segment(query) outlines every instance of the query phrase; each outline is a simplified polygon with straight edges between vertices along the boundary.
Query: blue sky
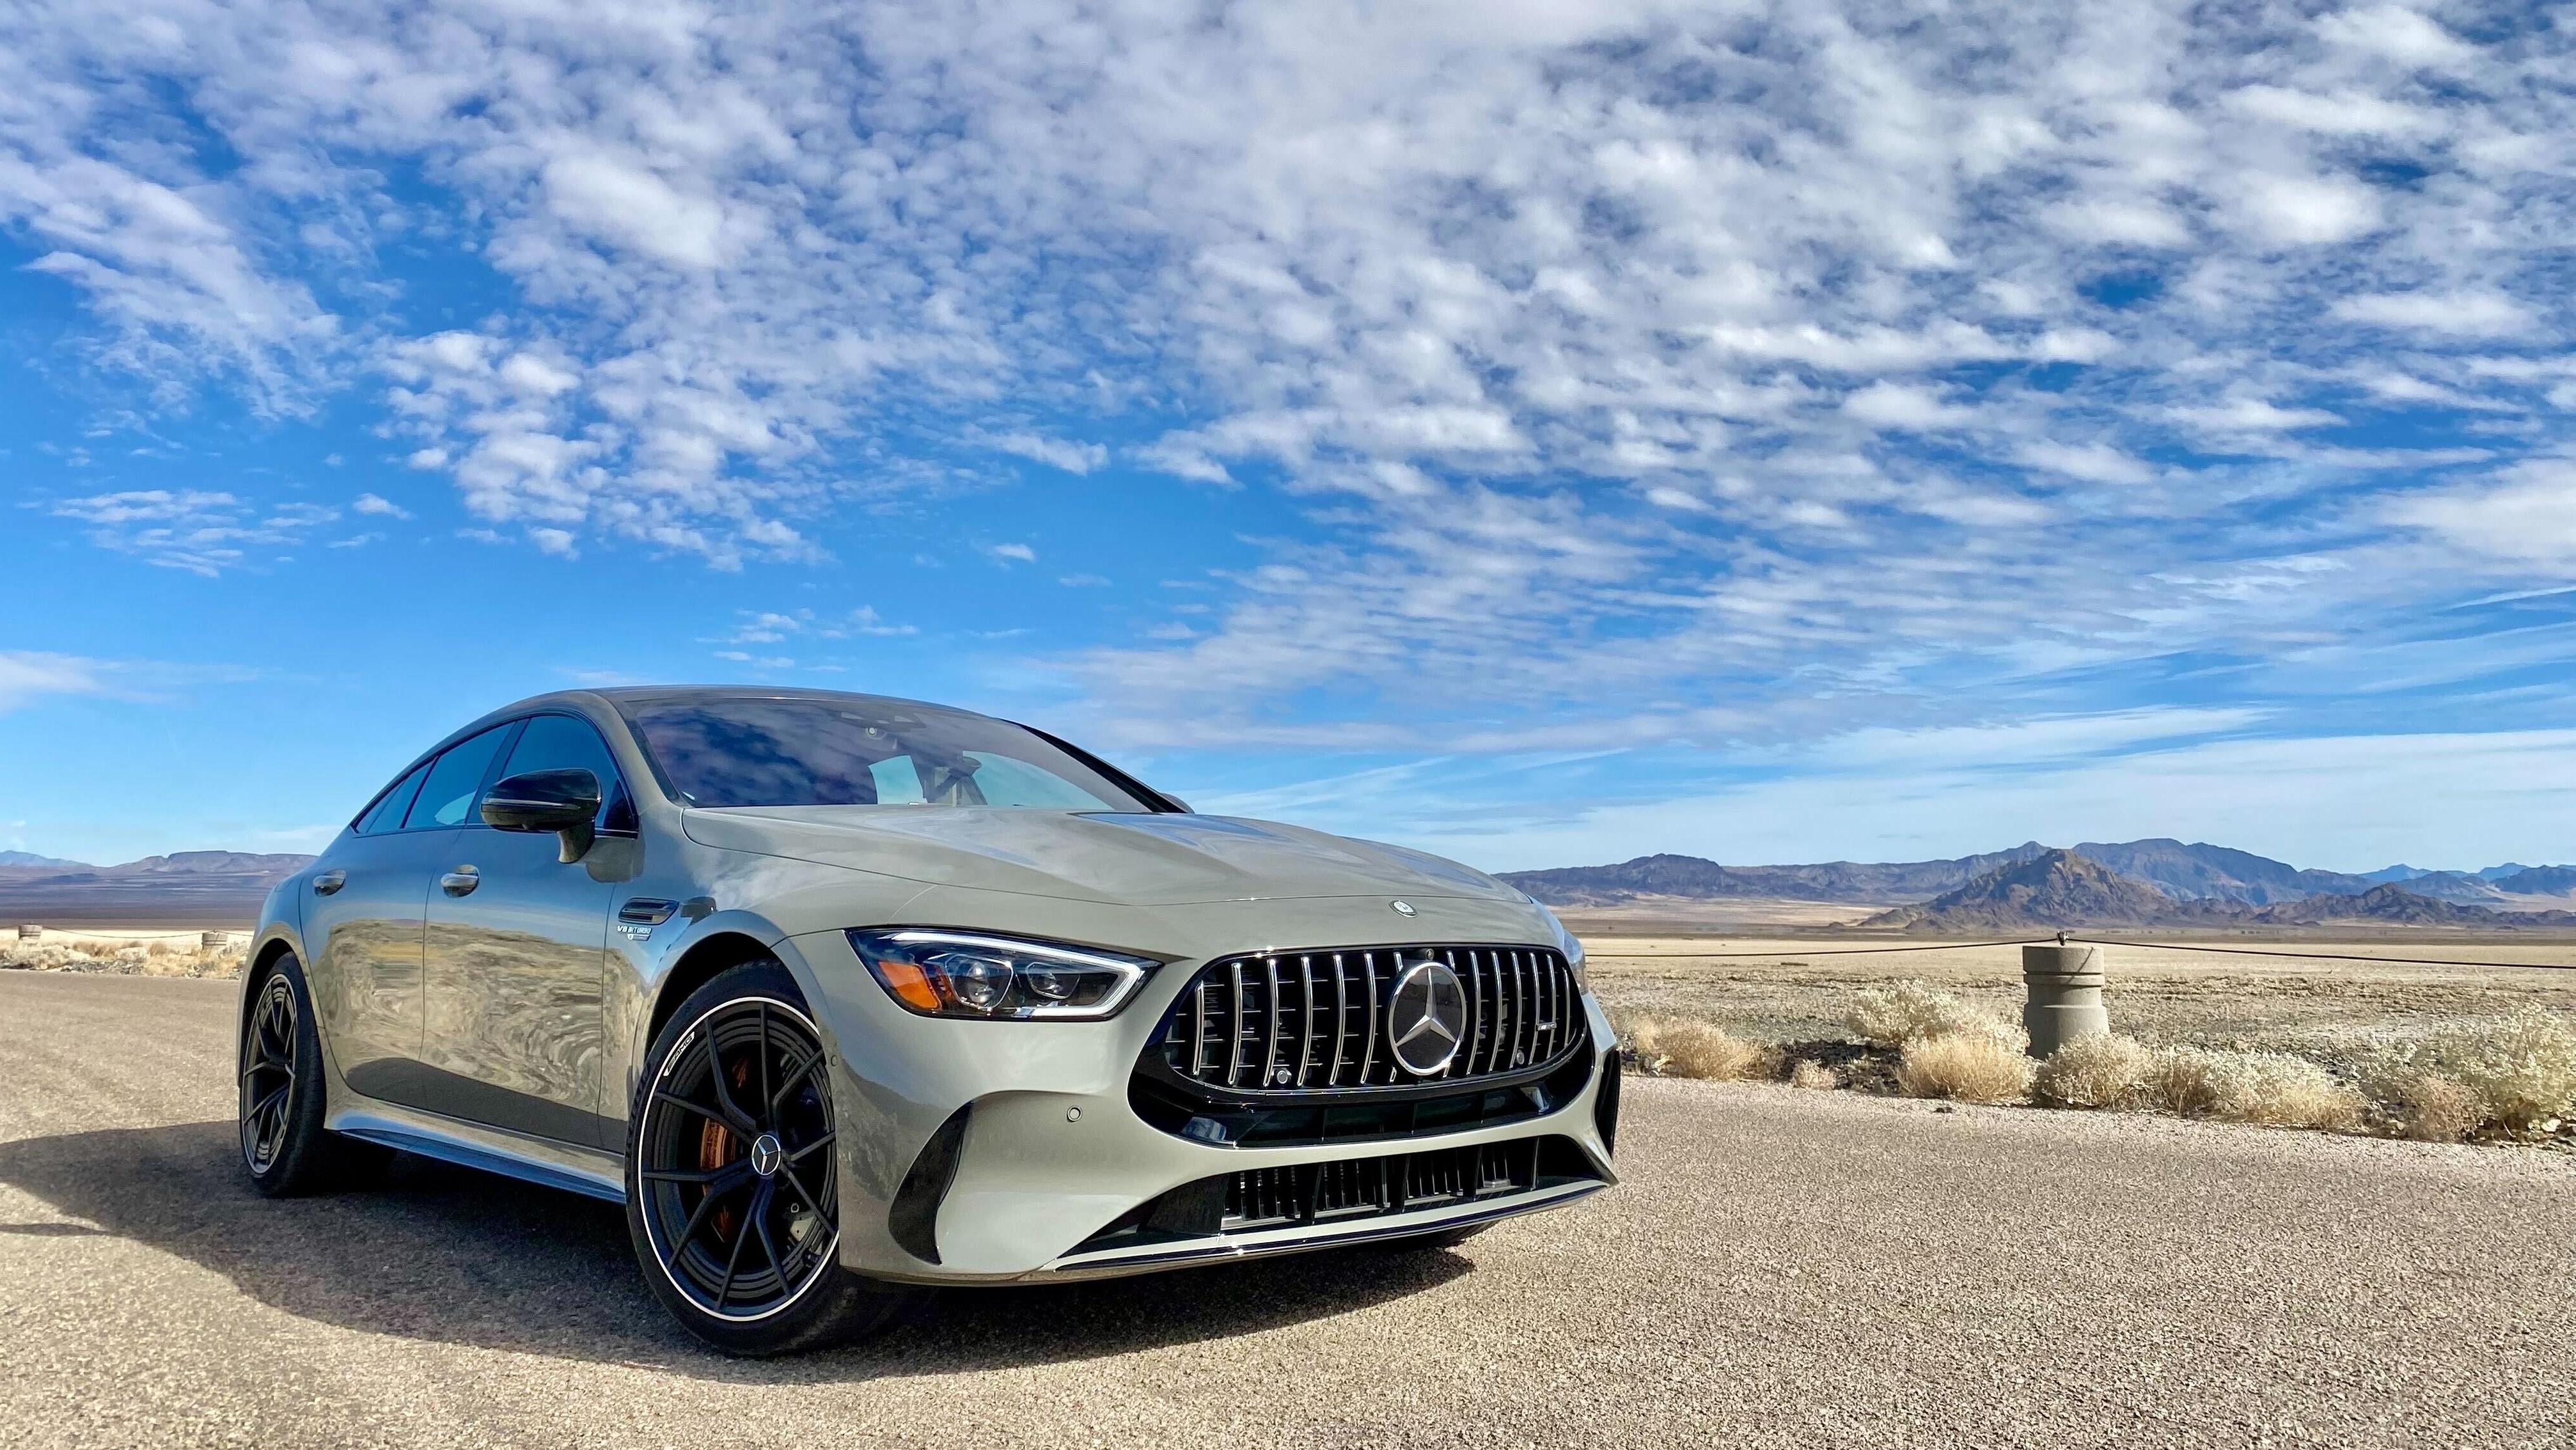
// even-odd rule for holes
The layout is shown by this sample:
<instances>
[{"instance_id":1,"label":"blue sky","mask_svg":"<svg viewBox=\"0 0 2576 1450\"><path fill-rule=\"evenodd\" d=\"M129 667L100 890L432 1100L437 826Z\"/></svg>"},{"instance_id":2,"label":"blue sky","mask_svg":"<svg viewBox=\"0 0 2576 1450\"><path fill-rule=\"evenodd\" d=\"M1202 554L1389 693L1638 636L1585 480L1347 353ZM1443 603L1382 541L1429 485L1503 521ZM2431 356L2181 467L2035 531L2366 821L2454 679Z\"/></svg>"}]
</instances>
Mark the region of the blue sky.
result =
<instances>
[{"instance_id":1,"label":"blue sky","mask_svg":"<svg viewBox=\"0 0 2576 1450\"><path fill-rule=\"evenodd\" d=\"M963 702L1075 735L1200 805L1418 844L1498 869L1683 850L1737 862L1947 855L2022 841L2179 834L2339 868L2576 859L2575 36L2548 7L2114 4L1161 6L215 3L16 8L0 67L0 438L11 589L0 619L0 845L101 861L185 848L310 849L427 740L497 702L591 680L779 681Z\"/></svg>"}]
</instances>

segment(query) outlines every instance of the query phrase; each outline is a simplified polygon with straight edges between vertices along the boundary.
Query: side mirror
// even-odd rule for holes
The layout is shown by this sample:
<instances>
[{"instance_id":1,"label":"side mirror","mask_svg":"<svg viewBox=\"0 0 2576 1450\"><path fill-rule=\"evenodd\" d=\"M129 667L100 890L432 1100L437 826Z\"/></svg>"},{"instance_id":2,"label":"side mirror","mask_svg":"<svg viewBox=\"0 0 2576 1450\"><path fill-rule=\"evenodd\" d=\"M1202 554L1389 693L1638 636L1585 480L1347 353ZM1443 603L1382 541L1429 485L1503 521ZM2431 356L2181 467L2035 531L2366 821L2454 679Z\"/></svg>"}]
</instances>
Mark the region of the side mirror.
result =
<instances>
[{"instance_id":1,"label":"side mirror","mask_svg":"<svg viewBox=\"0 0 2576 1450\"><path fill-rule=\"evenodd\" d=\"M603 800L598 778L588 769L571 768L527 772L502 779L488 792L479 809L485 823L497 829L522 833L556 832L561 838L560 862L579 862L595 841L594 823Z\"/></svg>"}]
</instances>

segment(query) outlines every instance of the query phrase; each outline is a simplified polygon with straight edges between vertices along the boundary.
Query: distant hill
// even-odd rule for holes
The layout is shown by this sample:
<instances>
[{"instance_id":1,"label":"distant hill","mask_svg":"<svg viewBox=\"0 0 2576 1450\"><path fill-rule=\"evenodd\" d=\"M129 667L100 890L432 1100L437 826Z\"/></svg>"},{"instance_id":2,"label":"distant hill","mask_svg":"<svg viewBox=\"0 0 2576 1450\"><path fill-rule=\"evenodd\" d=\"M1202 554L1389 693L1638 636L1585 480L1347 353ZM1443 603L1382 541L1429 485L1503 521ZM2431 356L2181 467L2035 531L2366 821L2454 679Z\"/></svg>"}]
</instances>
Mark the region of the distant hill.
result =
<instances>
[{"instance_id":1,"label":"distant hill","mask_svg":"<svg viewBox=\"0 0 2576 1450\"><path fill-rule=\"evenodd\" d=\"M130 925L240 924L255 916L269 889L313 860L306 854L197 851L150 857L105 868L78 863L0 863L0 919L68 925L91 923Z\"/></svg>"},{"instance_id":2,"label":"distant hill","mask_svg":"<svg viewBox=\"0 0 2576 1450\"><path fill-rule=\"evenodd\" d=\"M2051 855L2052 849L2031 841L2009 850L1950 859L1899 863L1838 862L1788 866L1731 866L1694 856L1658 854L1611 865L1504 873L1501 878L1553 906L1602 908L1675 901L1719 901L1752 898L1869 904L1926 904L1994 873ZM2576 896L2576 867L2492 867L2479 872L2429 871L2401 864L2364 875L2309 869L2211 843L2151 838L2123 843L2081 842L2071 852L2174 901L2266 907L2326 896L2361 897L2382 885L2401 882L2414 897L2514 911L2517 897Z\"/></svg>"},{"instance_id":3,"label":"distant hill","mask_svg":"<svg viewBox=\"0 0 2576 1450\"><path fill-rule=\"evenodd\" d=\"M2059 851L1998 871L1921 905L1898 908L1861 924L1943 935L2032 932L2069 928L2208 926L2305 926L2335 923L2469 927L2497 929L2576 925L2576 911L2508 913L2426 897L2410 889L2413 883L2382 883L2356 895L2328 892L2261 906L2220 898L2180 900L2075 851Z\"/></svg>"},{"instance_id":4,"label":"distant hill","mask_svg":"<svg viewBox=\"0 0 2576 1450\"><path fill-rule=\"evenodd\" d=\"M2258 904L2294 900L2324 892L2359 895L2373 884L2361 876L2317 870L2305 870L2248 852L2204 843L2187 844L2170 838L2153 838L2125 843L2079 843L2073 851L2123 875L2151 883L2173 897L2184 900L2214 899Z\"/></svg>"},{"instance_id":5,"label":"distant hill","mask_svg":"<svg viewBox=\"0 0 2576 1450\"><path fill-rule=\"evenodd\" d=\"M77 868L87 867L87 863L58 858L54 858L17 850L0 850L0 867L22 866L30 867Z\"/></svg>"},{"instance_id":6,"label":"distant hill","mask_svg":"<svg viewBox=\"0 0 2576 1450\"><path fill-rule=\"evenodd\" d=\"M1730 867L1693 856L1658 854L1613 865L1502 873L1501 879L1552 905L1597 906L1621 904L1643 897L1675 897L1691 899L1764 898L1875 903L1923 899L1954 888L1990 871L2042 854L2047 848L2034 841L2010 850L1953 859L1902 863L1831 862L1804 865Z\"/></svg>"},{"instance_id":7,"label":"distant hill","mask_svg":"<svg viewBox=\"0 0 2576 1450\"><path fill-rule=\"evenodd\" d=\"M2509 875L2487 878L2498 891L2518 895L2563 895L2576 893L2576 866L2560 866L2527 868Z\"/></svg>"},{"instance_id":8,"label":"distant hill","mask_svg":"<svg viewBox=\"0 0 2576 1450\"><path fill-rule=\"evenodd\" d=\"M2032 932L2074 926L2160 926L2227 915L2226 904L2181 900L2075 851L2057 849L1993 872L1920 905L1897 908L1866 920L1863 924L1935 934Z\"/></svg>"},{"instance_id":9,"label":"distant hill","mask_svg":"<svg viewBox=\"0 0 2576 1450\"><path fill-rule=\"evenodd\" d=\"M2557 917L2576 922L2576 914L2561 912L2509 914L2423 895L2414 889L2421 881L2385 883L2357 896L2321 896L2270 906L2251 914L2248 919L2262 924L2311 925L2339 922L2362 922L2417 925L2485 926L2554 924Z\"/></svg>"}]
</instances>

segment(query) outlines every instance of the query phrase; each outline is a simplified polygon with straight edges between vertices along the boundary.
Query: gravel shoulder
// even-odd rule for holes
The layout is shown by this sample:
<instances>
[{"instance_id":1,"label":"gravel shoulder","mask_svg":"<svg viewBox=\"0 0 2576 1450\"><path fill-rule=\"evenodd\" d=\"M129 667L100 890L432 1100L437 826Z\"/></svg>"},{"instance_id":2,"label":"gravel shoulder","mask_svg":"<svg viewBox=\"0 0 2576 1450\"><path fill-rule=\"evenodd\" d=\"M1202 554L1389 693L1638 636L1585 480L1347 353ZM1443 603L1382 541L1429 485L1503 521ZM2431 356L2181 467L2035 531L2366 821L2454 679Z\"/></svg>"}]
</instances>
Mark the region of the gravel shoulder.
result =
<instances>
[{"instance_id":1,"label":"gravel shoulder","mask_svg":"<svg viewBox=\"0 0 2576 1450\"><path fill-rule=\"evenodd\" d=\"M233 1171L228 1095L230 982L0 973L0 1180L0 1413L27 1445L59 1445L1638 1445L2576 1444L2576 1159L2526 1150L2439 1147L2133 1118L1932 1105L1745 1085L1634 1082L1619 1188L1568 1212L1502 1226L1456 1251L1403 1258L1351 1252L1116 1283L952 1294L920 1322L880 1343L788 1363L739 1364L706 1357L668 1327L635 1278L613 1208L408 1160L381 1191L288 1204L259 1201Z\"/></svg>"}]
</instances>

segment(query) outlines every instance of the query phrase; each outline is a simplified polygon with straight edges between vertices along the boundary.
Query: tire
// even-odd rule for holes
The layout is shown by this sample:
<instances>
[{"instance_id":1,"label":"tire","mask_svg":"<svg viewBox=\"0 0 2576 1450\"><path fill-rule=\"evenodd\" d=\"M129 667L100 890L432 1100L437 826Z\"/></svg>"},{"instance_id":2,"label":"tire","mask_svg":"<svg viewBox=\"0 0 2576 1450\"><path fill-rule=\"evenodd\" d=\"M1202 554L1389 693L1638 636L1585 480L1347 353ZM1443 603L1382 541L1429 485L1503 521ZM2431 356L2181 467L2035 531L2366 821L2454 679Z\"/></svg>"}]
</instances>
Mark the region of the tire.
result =
<instances>
[{"instance_id":1,"label":"tire","mask_svg":"<svg viewBox=\"0 0 2576 1450\"><path fill-rule=\"evenodd\" d=\"M920 1291L882 1283L848 1271L838 1261L836 1114L826 1050L791 974L773 959L731 967L690 995L649 1049L629 1120L626 1177L629 1228L640 1270L656 1298L688 1331L729 1356L766 1357L822 1348L886 1328L925 1296Z\"/></svg>"},{"instance_id":2,"label":"tire","mask_svg":"<svg viewBox=\"0 0 2576 1450\"><path fill-rule=\"evenodd\" d=\"M311 997L298 959L285 953L260 971L250 989L237 1052L239 1144L246 1172L257 1191L274 1199L347 1188L381 1170L391 1157L389 1150L343 1137L324 1128L327 1108L322 1052Z\"/></svg>"}]
</instances>

